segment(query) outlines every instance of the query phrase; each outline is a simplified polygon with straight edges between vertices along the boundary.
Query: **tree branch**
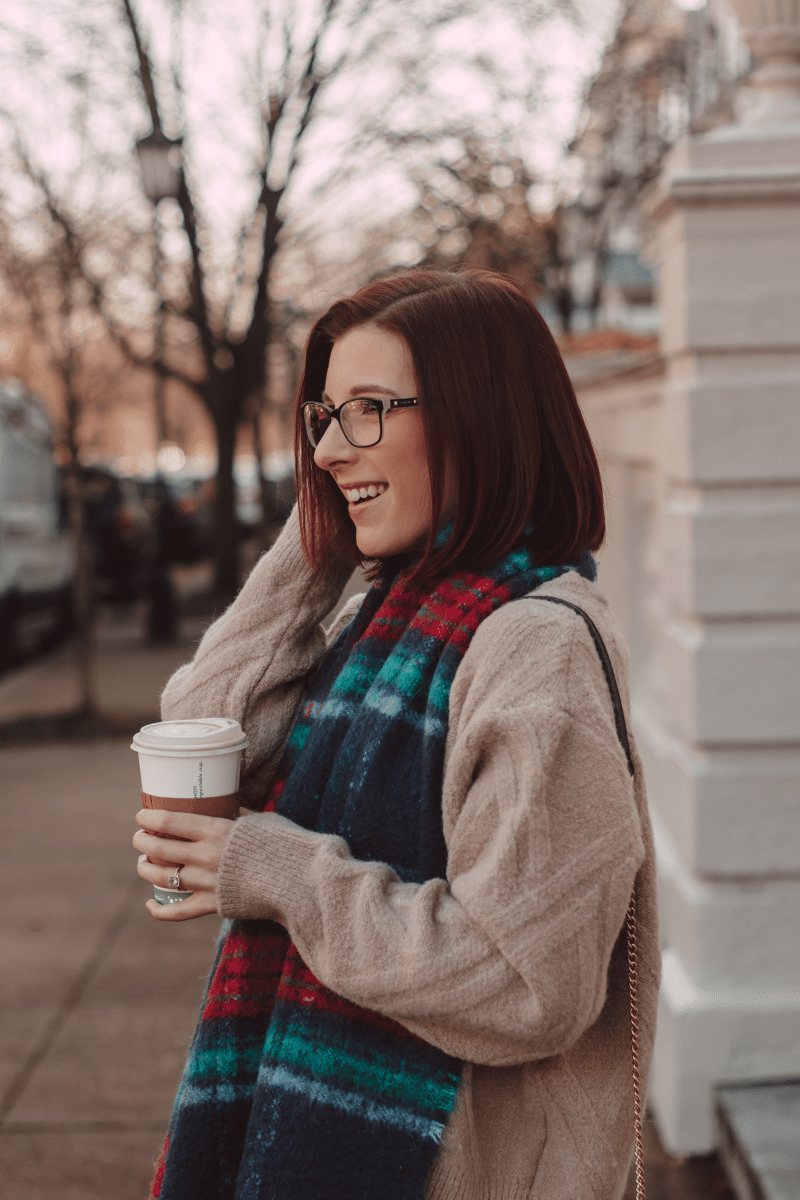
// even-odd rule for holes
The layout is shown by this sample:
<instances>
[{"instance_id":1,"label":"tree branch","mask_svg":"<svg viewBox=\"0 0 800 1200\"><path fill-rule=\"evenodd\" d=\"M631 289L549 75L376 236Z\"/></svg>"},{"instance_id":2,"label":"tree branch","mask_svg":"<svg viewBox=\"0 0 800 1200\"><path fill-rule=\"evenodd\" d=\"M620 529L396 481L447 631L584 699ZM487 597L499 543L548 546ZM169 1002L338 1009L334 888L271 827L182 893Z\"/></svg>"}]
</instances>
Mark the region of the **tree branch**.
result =
<instances>
[{"instance_id":1,"label":"tree branch","mask_svg":"<svg viewBox=\"0 0 800 1200\"><path fill-rule=\"evenodd\" d=\"M212 375L215 369L213 360L215 349L215 339L211 329L204 287L205 282L197 233L196 209L186 181L185 173L181 171L177 200L182 214L185 231L189 242L192 264L190 291L193 317L203 351L208 374ZM122 0L125 16L133 38L139 64L139 75L155 132L163 132L159 106L155 89L152 66L140 33L136 16L129 0Z\"/></svg>"},{"instance_id":2,"label":"tree branch","mask_svg":"<svg viewBox=\"0 0 800 1200\"><path fill-rule=\"evenodd\" d=\"M157 100L149 57L138 27L138 23L129 0L121 0L133 39L139 64L138 74L141 83L153 126L153 131L158 134L163 134L163 130Z\"/></svg>"}]
</instances>

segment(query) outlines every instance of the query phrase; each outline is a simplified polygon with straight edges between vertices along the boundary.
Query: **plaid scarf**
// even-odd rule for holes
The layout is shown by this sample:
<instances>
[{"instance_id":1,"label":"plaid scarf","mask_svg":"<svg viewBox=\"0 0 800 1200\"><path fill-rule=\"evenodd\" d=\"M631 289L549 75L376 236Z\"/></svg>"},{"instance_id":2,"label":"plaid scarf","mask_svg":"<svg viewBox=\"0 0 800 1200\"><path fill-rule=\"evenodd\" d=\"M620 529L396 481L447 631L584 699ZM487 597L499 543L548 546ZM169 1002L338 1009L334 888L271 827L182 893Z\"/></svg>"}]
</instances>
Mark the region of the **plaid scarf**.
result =
<instances>
[{"instance_id":1,"label":"plaid scarf","mask_svg":"<svg viewBox=\"0 0 800 1200\"><path fill-rule=\"evenodd\" d=\"M462 1063L406 1030L400 1023L344 999L325 987L306 967L283 927L271 921L233 920L223 929L153 1187L153 1196L169 1200L420 1200L459 1088ZM342 835L355 859L388 863L405 883L446 877L447 851L442 829L441 793L450 686L479 623L501 605L572 569L593 580L596 566L587 551L570 565L535 569L527 549L513 551L484 574L462 574L426 591L408 585L403 576L377 578L357 615L330 649L299 712L264 811L276 811L309 830Z\"/></svg>"}]
</instances>

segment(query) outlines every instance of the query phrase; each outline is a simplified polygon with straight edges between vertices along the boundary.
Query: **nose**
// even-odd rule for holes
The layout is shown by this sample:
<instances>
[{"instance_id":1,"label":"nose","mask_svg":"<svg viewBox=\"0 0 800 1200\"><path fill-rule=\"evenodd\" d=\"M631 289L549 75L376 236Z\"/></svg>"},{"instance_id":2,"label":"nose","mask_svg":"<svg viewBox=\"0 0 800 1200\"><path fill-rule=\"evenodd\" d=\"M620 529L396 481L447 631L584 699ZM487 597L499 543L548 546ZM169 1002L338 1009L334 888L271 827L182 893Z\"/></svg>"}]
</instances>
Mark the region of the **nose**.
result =
<instances>
[{"instance_id":1,"label":"nose","mask_svg":"<svg viewBox=\"0 0 800 1200\"><path fill-rule=\"evenodd\" d=\"M340 464L350 464L356 460L356 448L351 445L345 437L337 420L331 420L327 430L317 445L314 452L314 460L317 466L322 469L330 471Z\"/></svg>"}]
</instances>

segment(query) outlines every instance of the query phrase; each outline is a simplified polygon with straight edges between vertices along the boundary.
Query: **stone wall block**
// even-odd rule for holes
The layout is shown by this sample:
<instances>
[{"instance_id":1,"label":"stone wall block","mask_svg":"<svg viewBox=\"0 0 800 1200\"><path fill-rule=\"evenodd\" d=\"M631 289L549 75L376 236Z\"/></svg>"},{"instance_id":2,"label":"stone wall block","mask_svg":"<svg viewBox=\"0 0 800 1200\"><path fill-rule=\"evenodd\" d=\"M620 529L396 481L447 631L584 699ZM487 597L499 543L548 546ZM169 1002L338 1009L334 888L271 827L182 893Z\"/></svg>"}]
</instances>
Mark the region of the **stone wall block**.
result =
<instances>
[{"instance_id":1,"label":"stone wall block","mask_svg":"<svg viewBox=\"0 0 800 1200\"><path fill-rule=\"evenodd\" d=\"M638 704L634 713L634 728L643 763L651 809L675 846L687 871L714 877L800 874L800 749L744 749L704 750L667 736L659 722Z\"/></svg>"},{"instance_id":2,"label":"stone wall block","mask_svg":"<svg viewBox=\"0 0 800 1200\"><path fill-rule=\"evenodd\" d=\"M689 263L684 231L684 218L680 210L674 209L662 220L659 232L658 245L658 296L661 319L661 350L666 355L682 352L690 343L688 308L682 299L686 296Z\"/></svg>"},{"instance_id":3,"label":"stone wall block","mask_svg":"<svg viewBox=\"0 0 800 1200\"><path fill-rule=\"evenodd\" d=\"M710 752L696 778L694 867L699 873L719 875L796 874L800 879L800 749L752 749Z\"/></svg>"},{"instance_id":4,"label":"stone wall block","mask_svg":"<svg viewBox=\"0 0 800 1200\"><path fill-rule=\"evenodd\" d=\"M650 806L676 848L686 869L701 875L717 877L800 874L800 750L749 749L701 750L666 736L658 723L638 705L632 722L644 768Z\"/></svg>"},{"instance_id":5,"label":"stone wall block","mask_svg":"<svg viewBox=\"0 0 800 1200\"><path fill-rule=\"evenodd\" d=\"M787 936L788 931L800 929L800 879L706 880L690 874L657 817L653 825L658 837L659 861L659 907L665 944L677 954L689 976L700 989L724 991L758 988L767 991L800 990L800 938Z\"/></svg>"},{"instance_id":6,"label":"stone wall block","mask_svg":"<svg viewBox=\"0 0 800 1200\"><path fill-rule=\"evenodd\" d=\"M768 204L760 205L703 206L684 210L685 236L691 240L693 250L687 275L688 289L686 326L687 348L797 346L800 335L800 208L793 204Z\"/></svg>"},{"instance_id":7,"label":"stone wall block","mask_svg":"<svg viewBox=\"0 0 800 1200\"><path fill-rule=\"evenodd\" d=\"M667 688L670 727L688 741L709 744L775 745L800 742L800 622L746 622L708 626L672 621L667 630L669 640Z\"/></svg>"},{"instance_id":8,"label":"stone wall block","mask_svg":"<svg viewBox=\"0 0 800 1200\"><path fill-rule=\"evenodd\" d=\"M797 480L800 475L800 366L796 375L763 378L679 379L671 381L667 388L664 421L664 467L672 480L696 484L755 484Z\"/></svg>"},{"instance_id":9,"label":"stone wall block","mask_svg":"<svg viewBox=\"0 0 800 1200\"><path fill-rule=\"evenodd\" d=\"M665 512L665 588L676 612L704 617L747 617L759 615L800 615L800 488L779 488L772 491L745 489L736 493L708 490L686 495L686 491L673 491Z\"/></svg>"}]
</instances>

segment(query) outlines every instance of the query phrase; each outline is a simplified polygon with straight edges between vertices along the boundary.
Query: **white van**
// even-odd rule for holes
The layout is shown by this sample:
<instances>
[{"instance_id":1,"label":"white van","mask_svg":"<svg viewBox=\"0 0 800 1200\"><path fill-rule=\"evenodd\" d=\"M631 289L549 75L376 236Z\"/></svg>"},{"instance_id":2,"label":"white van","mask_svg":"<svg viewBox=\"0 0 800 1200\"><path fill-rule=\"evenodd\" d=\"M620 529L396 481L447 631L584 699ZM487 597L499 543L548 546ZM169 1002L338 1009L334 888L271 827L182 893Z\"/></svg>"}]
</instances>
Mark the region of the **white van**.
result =
<instances>
[{"instance_id":1,"label":"white van","mask_svg":"<svg viewBox=\"0 0 800 1200\"><path fill-rule=\"evenodd\" d=\"M7 665L51 635L69 626L75 558L70 540L60 524L58 474L53 458L52 425L46 407L16 380L0 381L0 664Z\"/></svg>"}]
</instances>

